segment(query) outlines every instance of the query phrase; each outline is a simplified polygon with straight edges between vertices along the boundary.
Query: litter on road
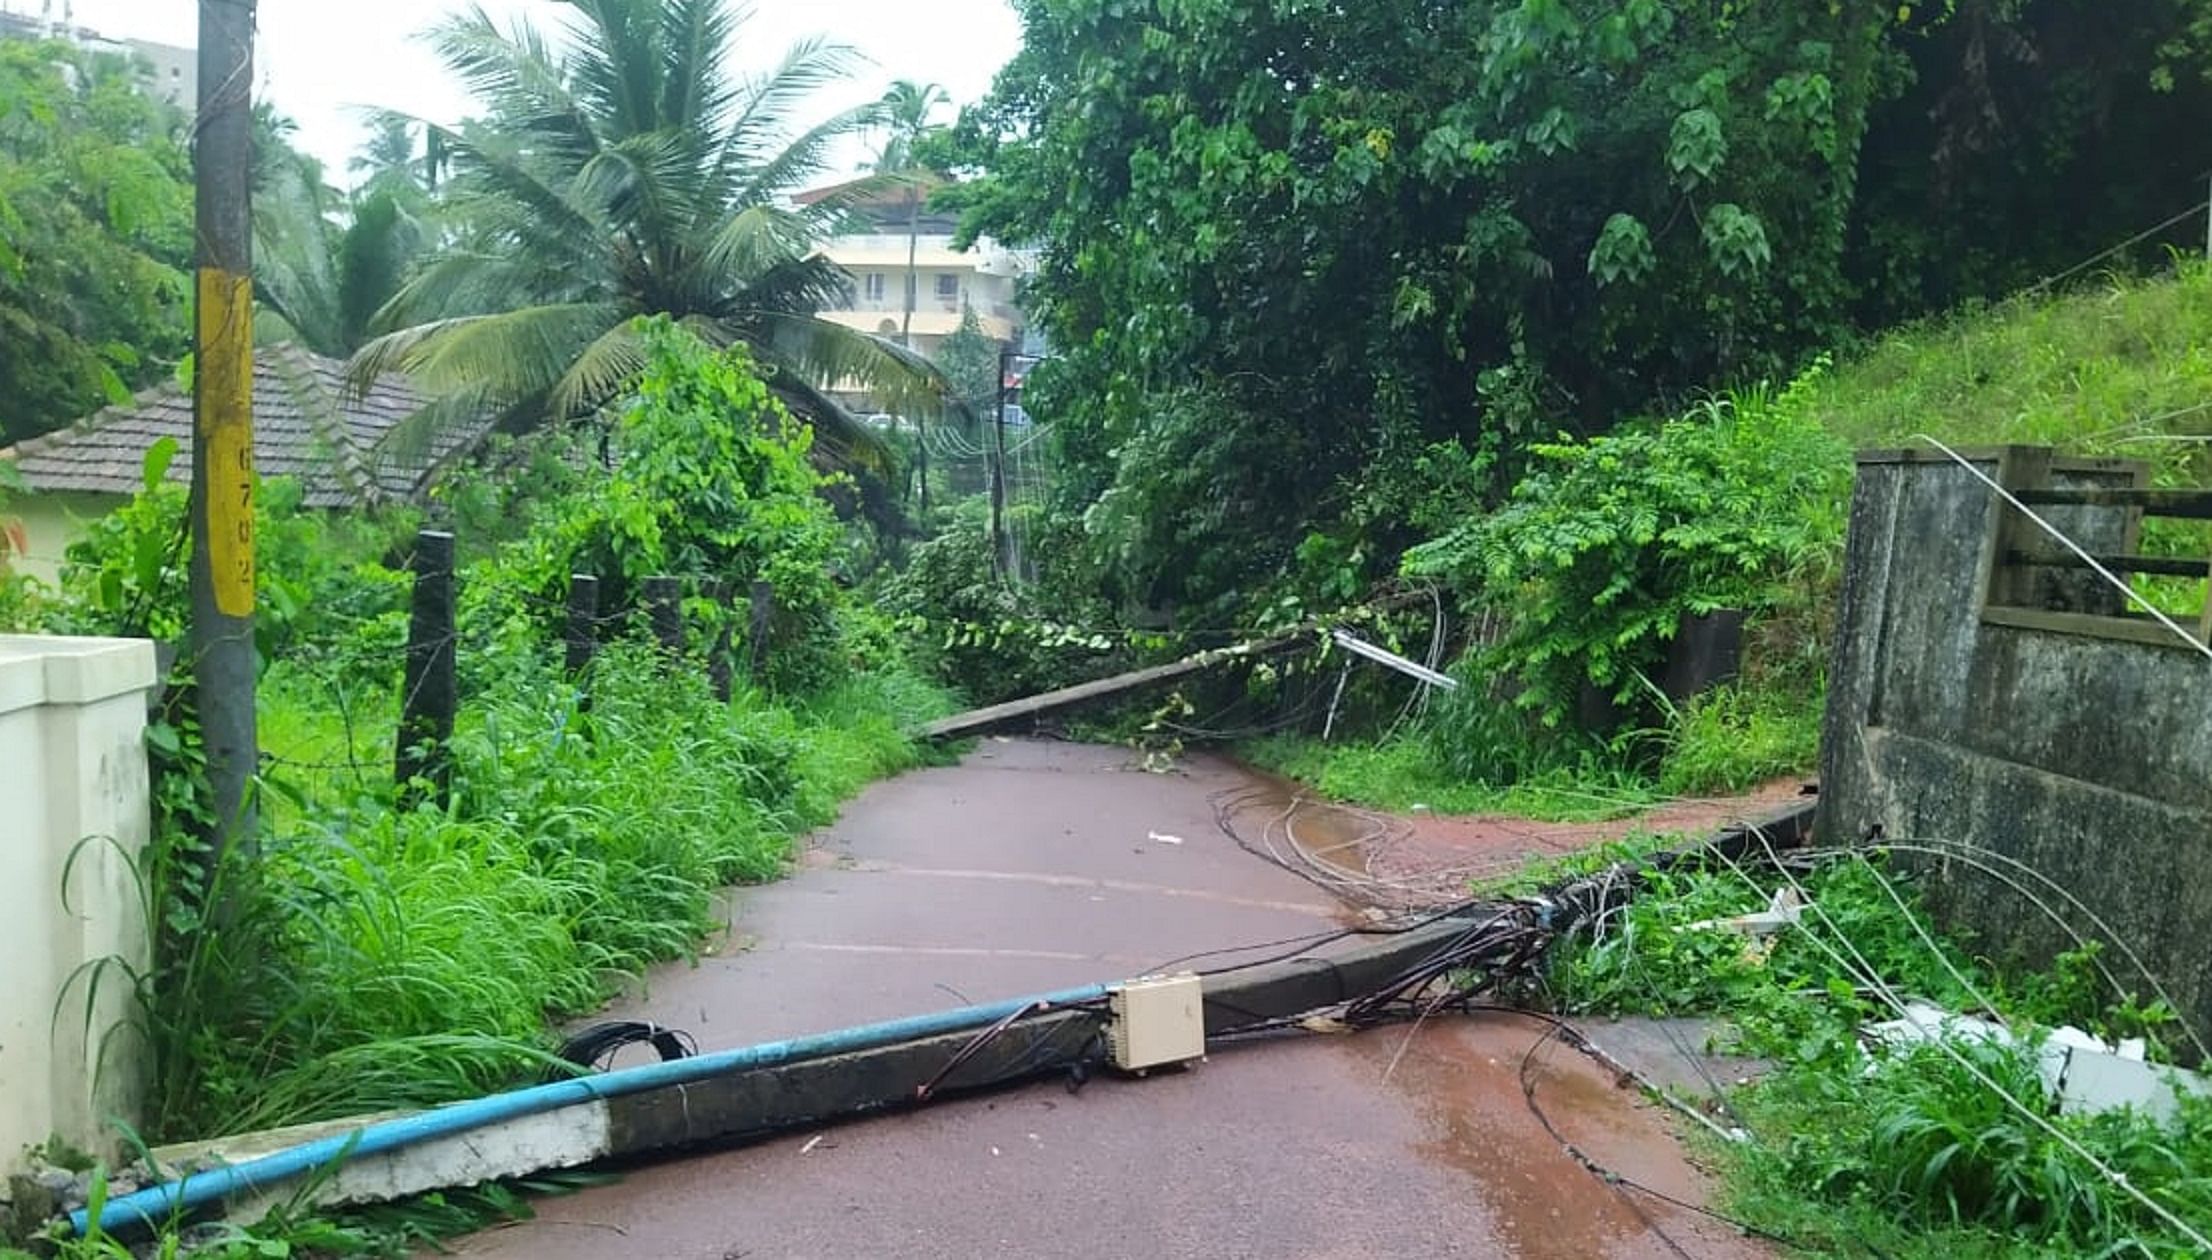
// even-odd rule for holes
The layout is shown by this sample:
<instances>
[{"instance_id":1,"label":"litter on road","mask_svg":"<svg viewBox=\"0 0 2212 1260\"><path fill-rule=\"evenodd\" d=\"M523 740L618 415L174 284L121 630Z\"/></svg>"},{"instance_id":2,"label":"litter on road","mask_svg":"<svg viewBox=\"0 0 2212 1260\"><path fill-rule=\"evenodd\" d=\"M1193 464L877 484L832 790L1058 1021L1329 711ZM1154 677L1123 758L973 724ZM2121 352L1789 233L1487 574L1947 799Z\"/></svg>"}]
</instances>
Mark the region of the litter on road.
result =
<instances>
[{"instance_id":1,"label":"litter on road","mask_svg":"<svg viewBox=\"0 0 2212 1260\"><path fill-rule=\"evenodd\" d=\"M1878 1044L1898 1049L1939 1040L2013 1047L2027 1045L2034 1049L2043 1086L2062 1112L2092 1114L2125 1106L2136 1108L2163 1124L2176 1118L2181 1091L2212 1096L2212 1081L2197 1073L2146 1061L2147 1042L2137 1037L2111 1043L2073 1026L2017 1032L1993 1021L1949 1011L1924 1002L1908 1002L1902 1018L1866 1026L1866 1035Z\"/></svg>"}]
</instances>

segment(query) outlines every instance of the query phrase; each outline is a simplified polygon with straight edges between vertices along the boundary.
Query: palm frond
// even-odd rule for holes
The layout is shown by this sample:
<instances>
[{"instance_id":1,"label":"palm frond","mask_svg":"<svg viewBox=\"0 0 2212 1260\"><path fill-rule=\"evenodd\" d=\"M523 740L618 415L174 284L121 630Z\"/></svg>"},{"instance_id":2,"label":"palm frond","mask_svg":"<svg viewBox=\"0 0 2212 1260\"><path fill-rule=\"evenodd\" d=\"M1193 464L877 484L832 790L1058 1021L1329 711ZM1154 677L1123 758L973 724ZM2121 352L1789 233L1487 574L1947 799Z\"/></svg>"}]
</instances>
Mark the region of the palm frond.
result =
<instances>
[{"instance_id":1,"label":"palm frond","mask_svg":"<svg viewBox=\"0 0 2212 1260\"><path fill-rule=\"evenodd\" d=\"M347 372L357 388L383 374L397 372L413 379L434 396L464 396L499 405L531 398L548 398L564 380L579 356L627 316L617 304L603 302L538 305L514 310L433 321L380 336L365 344L350 360Z\"/></svg>"},{"instance_id":2,"label":"palm frond","mask_svg":"<svg viewBox=\"0 0 2212 1260\"><path fill-rule=\"evenodd\" d=\"M663 96L659 111L663 126L702 136L719 136L737 94L724 71L724 58L738 27L741 15L722 0L668 0L665 12L666 47L664 51Z\"/></svg>"},{"instance_id":3,"label":"palm frond","mask_svg":"<svg viewBox=\"0 0 2212 1260\"><path fill-rule=\"evenodd\" d=\"M277 170L256 198L252 226L256 258L255 285L257 299L281 318L295 338L320 353L342 353L336 262L335 227L325 213L326 197L316 172L288 165Z\"/></svg>"},{"instance_id":4,"label":"palm frond","mask_svg":"<svg viewBox=\"0 0 2212 1260\"><path fill-rule=\"evenodd\" d=\"M787 196L792 190L828 171L835 144L844 138L864 132L875 123L877 107L871 104L845 110L799 133L777 153L755 166L743 181L734 200L740 204L757 204Z\"/></svg>"},{"instance_id":5,"label":"palm frond","mask_svg":"<svg viewBox=\"0 0 2212 1260\"><path fill-rule=\"evenodd\" d=\"M737 322L768 362L819 387L864 387L890 409L906 415L936 418L961 409L947 380L927 358L894 342L812 316L779 311L747 310Z\"/></svg>"},{"instance_id":6,"label":"palm frond","mask_svg":"<svg viewBox=\"0 0 2212 1260\"><path fill-rule=\"evenodd\" d=\"M569 89L556 55L533 25L519 19L504 32L479 5L473 7L432 27L426 37L440 58L487 107L501 126L529 133L535 150L579 162L600 146L601 139L595 118Z\"/></svg>"},{"instance_id":7,"label":"palm frond","mask_svg":"<svg viewBox=\"0 0 2212 1260\"><path fill-rule=\"evenodd\" d=\"M775 68L737 91L736 111L721 139L721 151L716 164L716 186L732 197L744 183L744 172L765 162L784 147L794 109L823 88L844 80L860 65L860 55L849 46L817 37L793 44Z\"/></svg>"},{"instance_id":8,"label":"palm frond","mask_svg":"<svg viewBox=\"0 0 2212 1260\"><path fill-rule=\"evenodd\" d=\"M580 96L616 136L634 136L660 129L661 79L667 68L662 55L661 24L664 10L660 0L567 0L578 16L567 27L573 51L567 68Z\"/></svg>"},{"instance_id":9,"label":"palm frond","mask_svg":"<svg viewBox=\"0 0 2212 1260\"><path fill-rule=\"evenodd\" d=\"M411 275L371 321L371 330L381 333L443 318L493 313L514 307L554 301L577 301L603 297L588 286L571 282L554 292L539 267L510 253L449 251Z\"/></svg>"},{"instance_id":10,"label":"palm frond","mask_svg":"<svg viewBox=\"0 0 2212 1260\"><path fill-rule=\"evenodd\" d=\"M385 307L409 279L410 272L429 239L426 227L392 191L374 186L356 201L352 222L339 240L337 285L339 335L344 352L350 352L368 332L378 311Z\"/></svg>"},{"instance_id":11,"label":"palm frond","mask_svg":"<svg viewBox=\"0 0 2212 1260\"><path fill-rule=\"evenodd\" d=\"M807 423L815 435L813 450L831 469L850 473L859 478L888 482L896 478L899 468L898 454L874 429L818 387L800 377L781 373L773 375L768 384L794 415Z\"/></svg>"},{"instance_id":12,"label":"palm frond","mask_svg":"<svg viewBox=\"0 0 2212 1260\"><path fill-rule=\"evenodd\" d=\"M770 274L775 268L809 258L822 238L803 210L795 211L772 205L740 206L708 234L699 259L700 268L709 274L742 284Z\"/></svg>"},{"instance_id":13,"label":"palm frond","mask_svg":"<svg viewBox=\"0 0 2212 1260\"><path fill-rule=\"evenodd\" d=\"M885 441L836 405L824 391L842 383L865 387L915 415L942 412L948 390L925 359L813 314L840 299L849 279L817 249L868 198L911 177L901 171L792 209L789 194L827 169L838 141L875 123L882 105L873 103L794 128L799 102L854 68L852 50L819 39L795 45L768 75L735 88L719 67L742 16L729 0L565 0L574 47L557 56L528 22L503 32L478 8L442 24L433 38L449 65L491 107L483 123L425 130L453 159L454 176L440 192L451 218L438 256L412 273L376 316L382 333L354 356L356 374L403 370L451 402L554 422L599 408L633 381L643 360L630 320L663 313L719 343L748 342L782 394L803 404L830 450L855 469L888 469L893 461Z\"/></svg>"},{"instance_id":14,"label":"palm frond","mask_svg":"<svg viewBox=\"0 0 2212 1260\"><path fill-rule=\"evenodd\" d=\"M627 234L656 275L667 275L679 267L679 253L694 218L700 213L693 198L695 165L685 137L665 131L624 138L600 153L578 171L572 185L574 199L600 208L608 231Z\"/></svg>"},{"instance_id":15,"label":"palm frond","mask_svg":"<svg viewBox=\"0 0 2212 1260\"><path fill-rule=\"evenodd\" d=\"M825 237L856 229L856 217L862 209L901 192L916 194L919 204L926 204L928 193L940 183L926 172L909 170L869 174L821 192L800 209L817 233Z\"/></svg>"},{"instance_id":16,"label":"palm frond","mask_svg":"<svg viewBox=\"0 0 2212 1260\"><path fill-rule=\"evenodd\" d=\"M457 163L465 163L469 176L480 185L469 194L480 199L508 199L521 211L534 231L520 240L573 263L596 264L604 261L595 244L603 239L605 228L525 162L518 153L497 151L481 132L466 133L433 126L434 131L446 142Z\"/></svg>"},{"instance_id":17,"label":"palm frond","mask_svg":"<svg viewBox=\"0 0 2212 1260\"><path fill-rule=\"evenodd\" d=\"M547 396L547 409L556 416L575 417L589 415L626 391L647 364L647 354L635 320L623 320L604 332L581 351Z\"/></svg>"},{"instance_id":18,"label":"palm frond","mask_svg":"<svg viewBox=\"0 0 2212 1260\"><path fill-rule=\"evenodd\" d=\"M822 309L840 306L850 284L850 275L824 255L815 254L783 262L746 278L734 301L723 305L734 313L771 312L809 316Z\"/></svg>"}]
</instances>

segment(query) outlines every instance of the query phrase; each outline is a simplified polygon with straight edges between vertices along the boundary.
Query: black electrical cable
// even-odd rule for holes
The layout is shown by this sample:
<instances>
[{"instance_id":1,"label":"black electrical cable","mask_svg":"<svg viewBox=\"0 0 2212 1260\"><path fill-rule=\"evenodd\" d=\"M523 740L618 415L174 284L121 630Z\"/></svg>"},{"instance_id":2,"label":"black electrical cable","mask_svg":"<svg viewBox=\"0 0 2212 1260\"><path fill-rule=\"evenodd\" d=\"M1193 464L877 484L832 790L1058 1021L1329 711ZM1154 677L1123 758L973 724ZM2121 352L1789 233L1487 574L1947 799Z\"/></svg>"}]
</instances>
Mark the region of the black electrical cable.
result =
<instances>
[{"instance_id":1,"label":"black electrical cable","mask_svg":"<svg viewBox=\"0 0 2212 1260\"><path fill-rule=\"evenodd\" d=\"M664 1062L690 1057L698 1052L696 1041L689 1033L644 1021L616 1020L590 1025L569 1037L556 1052L559 1058L580 1069L607 1070L615 1056L624 1046L650 1044Z\"/></svg>"},{"instance_id":2,"label":"black electrical cable","mask_svg":"<svg viewBox=\"0 0 2212 1260\"><path fill-rule=\"evenodd\" d=\"M1047 1014L1102 1010L1106 1002L1099 1000L1061 1004L1034 1001L1018 1008L979 1033L958 1051L927 1081L916 1088L914 1101L927 1103L953 1074L994 1041L1025 1021ZM1050 1037L1039 1039L1016 1065L1010 1075L1019 1077L1038 1070L1045 1065L1039 1061L1042 1047L1050 1043Z\"/></svg>"},{"instance_id":3,"label":"black electrical cable","mask_svg":"<svg viewBox=\"0 0 2212 1260\"><path fill-rule=\"evenodd\" d=\"M1289 946L1297 947L1286 952L1198 971L1200 976L1220 976L1301 957L1315 948L1353 937L1401 935L1466 912L1478 904L1472 901L1439 909L1416 918L1396 923L1367 925L1335 929L1244 946L1227 947L1184 955L1154 966L1147 974L1159 974L1182 964L1207 958Z\"/></svg>"},{"instance_id":4,"label":"black electrical cable","mask_svg":"<svg viewBox=\"0 0 2212 1260\"><path fill-rule=\"evenodd\" d=\"M1614 1189L1621 1202L1631 1210L1651 1233L1681 1260L1691 1260L1690 1253L1669 1235L1648 1212L1625 1192L1634 1183L1599 1163L1561 1134L1537 1101L1532 1067L1537 1052L1559 1036L1566 1024L1559 1022L1550 1027L1522 1056L1519 1074L1526 1105L1544 1129L1572 1159L1602 1183Z\"/></svg>"},{"instance_id":5,"label":"black electrical cable","mask_svg":"<svg viewBox=\"0 0 2212 1260\"><path fill-rule=\"evenodd\" d=\"M1011 1012L981 1032L947 1060L944 1066L933 1076L916 1089L915 1098L919 1103L928 1101L936 1089L960 1067L997 1037L1029 1015L1042 1013L1050 1008L1050 1004L1043 1001L1033 1001Z\"/></svg>"},{"instance_id":6,"label":"black electrical cable","mask_svg":"<svg viewBox=\"0 0 2212 1260\"><path fill-rule=\"evenodd\" d=\"M1596 1163L1558 1134L1534 1099L1532 1082L1527 1073L1530 1058L1543 1043L1541 1039L1523 1058L1522 1081L1529 1106L1545 1129L1595 1176L1735 1229L1745 1235L1799 1249L1805 1245L1802 1241L1673 1196ZM1529 1019L1547 1025L1546 1039L1556 1036L1607 1066L1614 1066L1572 1022L1548 1013L1516 1007L1479 1008ZM1853 1240L1877 1260L1891 1260L1887 1253L1864 1239ZM1636 1077L1647 1089L1652 1086Z\"/></svg>"}]
</instances>

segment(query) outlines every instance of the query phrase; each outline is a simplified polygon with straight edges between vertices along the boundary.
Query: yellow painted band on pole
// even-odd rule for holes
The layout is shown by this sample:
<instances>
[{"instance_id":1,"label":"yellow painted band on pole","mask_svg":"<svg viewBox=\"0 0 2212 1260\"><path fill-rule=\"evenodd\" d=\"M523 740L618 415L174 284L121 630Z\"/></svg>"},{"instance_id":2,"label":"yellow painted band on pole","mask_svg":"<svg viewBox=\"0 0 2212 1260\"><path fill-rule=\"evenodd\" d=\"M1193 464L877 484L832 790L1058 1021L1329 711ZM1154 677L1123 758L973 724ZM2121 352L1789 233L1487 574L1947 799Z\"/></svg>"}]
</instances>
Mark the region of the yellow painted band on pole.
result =
<instances>
[{"instance_id":1,"label":"yellow painted band on pole","mask_svg":"<svg viewBox=\"0 0 2212 1260\"><path fill-rule=\"evenodd\" d=\"M250 277L205 267L198 272L199 338L194 369L198 390L196 420L205 453L206 528L215 605L224 616L251 617L255 599L253 482L254 466L252 402L252 286Z\"/></svg>"}]
</instances>

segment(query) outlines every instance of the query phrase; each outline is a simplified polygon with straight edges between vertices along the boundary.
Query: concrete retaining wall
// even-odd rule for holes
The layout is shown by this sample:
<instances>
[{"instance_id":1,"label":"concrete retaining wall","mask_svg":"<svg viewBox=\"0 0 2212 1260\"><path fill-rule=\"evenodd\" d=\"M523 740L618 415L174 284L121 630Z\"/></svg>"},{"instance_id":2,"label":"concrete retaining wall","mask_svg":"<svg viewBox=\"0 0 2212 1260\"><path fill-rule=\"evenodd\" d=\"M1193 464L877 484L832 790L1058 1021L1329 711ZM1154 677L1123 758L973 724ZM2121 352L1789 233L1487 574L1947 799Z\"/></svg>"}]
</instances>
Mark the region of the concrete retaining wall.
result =
<instances>
[{"instance_id":1,"label":"concrete retaining wall","mask_svg":"<svg viewBox=\"0 0 2212 1260\"><path fill-rule=\"evenodd\" d=\"M143 912L130 864L149 836L148 771L142 743L147 691L156 684L155 647L146 641L0 635L0 975L0 1175L19 1168L25 1148L57 1136L77 1147L114 1154L111 1116L135 1117L139 1057L123 1027L128 982L116 976L103 983L88 1013L84 964L111 956L143 969L147 943Z\"/></svg>"},{"instance_id":2,"label":"concrete retaining wall","mask_svg":"<svg viewBox=\"0 0 2212 1260\"><path fill-rule=\"evenodd\" d=\"M2011 855L2051 877L2108 920L2143 955L2198 1030L2212 1032L2212 956L2201 935L2212 922L2212 661L2177 640L2159 643L1992 623L1983 618L2001 502L1993 491L1942 455L1871 451L1860 458L1823 736L1820 835L1826 843L1937 838ZM2020 894L1960 863L1933 862L1930 894L1940 916L1973 934L1986 953L2041 962L2072 942ZM2045 514L2092 551L2123 551L2135 535L2125 508L2066 508ZM2113 461L2059 461L2049 482L2054 486L2131 485L2139 469ZM2041 460L2047 452L2019 449L1968 456L1985 474ZM2116 613L2117 591L2093 595L2078 587L2068 597L2078 612Z\"/></svg>"}]
</instances>

